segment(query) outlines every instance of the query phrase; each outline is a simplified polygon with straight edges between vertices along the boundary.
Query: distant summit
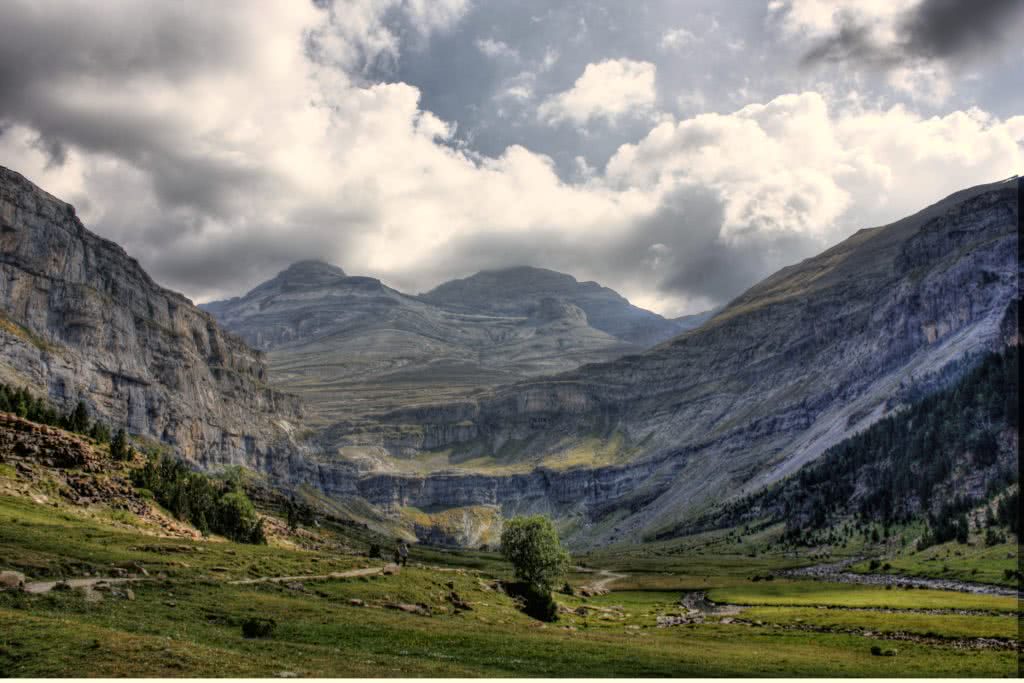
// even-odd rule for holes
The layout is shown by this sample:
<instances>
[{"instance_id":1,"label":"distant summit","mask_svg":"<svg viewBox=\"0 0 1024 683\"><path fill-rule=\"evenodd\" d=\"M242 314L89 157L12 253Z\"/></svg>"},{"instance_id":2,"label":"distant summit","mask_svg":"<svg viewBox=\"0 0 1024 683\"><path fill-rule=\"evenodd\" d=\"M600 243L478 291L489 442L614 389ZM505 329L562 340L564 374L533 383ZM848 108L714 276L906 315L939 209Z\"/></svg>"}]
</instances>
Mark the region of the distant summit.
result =
<instances>
[{"instance_id":1,"label":"distant summit","mask_svg":"<svg viewBox=\"0 0 1024 683\"><path fill-rule=\"evenodd\" d=\"M568 274L526 266L481 272L467 279L445 283L427 295L416 297L403 294L372 278L346 275L342 269L315 259L297 262L243 296L203 305L220 323L258 349L267 351L277 385L304 396L320 420L332 420L393 409L417 403L466 398L482 390L528 377L558 372L640 351L687 328L681 324L632 306L624 297L594 282L581 283Z\"/></svg>"},{"instance_id":2,"label":"distant summit","mask_svg":"<svg viewBox=\"0 0 1024 683\"><path fill-rule=\"evenodd\" d=\"M321 287L348 276L342 268L319 260L302 260L292 264L282 271L274 278L256 289L272 283L279 286L300 286Z\"/></svg>"},{"instance_id":3,"label":"distant summit","mask_svg":"<svg viewBox=\"0 0 1024 683\"><path fill-rule=\"evenodd\" d=\"M503 315L532 315L537 308L541 299L554 298L580 309L592 327L624 341L641 346L651 346L696 326L687 320L668 320L657 314L635 306L618 293L593 281L579 282L571 275L542 268L527 266L516 266L497 270L484 270L466 278L449 281L420 296L422 300L454 310L484 312Z\"/></svg>"}]
</instances>

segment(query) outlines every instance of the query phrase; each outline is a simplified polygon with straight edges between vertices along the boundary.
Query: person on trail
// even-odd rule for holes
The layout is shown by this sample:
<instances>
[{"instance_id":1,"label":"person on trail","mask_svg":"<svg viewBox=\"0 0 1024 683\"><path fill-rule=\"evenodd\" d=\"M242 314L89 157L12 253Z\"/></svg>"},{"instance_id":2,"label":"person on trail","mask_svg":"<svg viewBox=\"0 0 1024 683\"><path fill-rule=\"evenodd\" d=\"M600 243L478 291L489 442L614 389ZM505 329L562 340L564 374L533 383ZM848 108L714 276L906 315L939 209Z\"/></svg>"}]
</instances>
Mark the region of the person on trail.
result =
<instances>
[{"instance_id":1,"label":"person on trail","mask_svg":"<svg viewBox=\"0 0 1024 683\"><path fill-rule=\"evenodd\" d=\"M399 557L399 564L403 566L407 564L409 549L407 545L404 540L399 539L399 543L397 552Z\"/></svg>"}]
</instances>

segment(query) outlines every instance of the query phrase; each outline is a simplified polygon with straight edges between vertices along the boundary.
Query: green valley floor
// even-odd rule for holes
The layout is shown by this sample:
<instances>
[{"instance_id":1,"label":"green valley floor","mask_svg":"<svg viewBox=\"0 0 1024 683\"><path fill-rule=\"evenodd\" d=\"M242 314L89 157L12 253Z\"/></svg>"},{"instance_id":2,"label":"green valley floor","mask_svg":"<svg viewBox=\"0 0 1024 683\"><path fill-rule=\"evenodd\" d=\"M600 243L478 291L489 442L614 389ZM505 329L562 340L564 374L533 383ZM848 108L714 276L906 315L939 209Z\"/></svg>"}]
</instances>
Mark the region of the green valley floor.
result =
<instances>
[{"instance_id":1,"label":"green valley floor","mask_svg":"<svg viewBox=\"0 0 1024 683\"><path fill-rule=\"evenodd\" d=\"M399 569L358 549L361 538L347 538L351 551L290 547L272 538L270 545L243 545L220 540L160 537L118 515L94 514L17 495L0 495L0 569L25 573L28 590L0 592L0 674L7 676L702 676L1017 676L1020 604L1011 596L845 584L764 576L808 561L764 554L754 558L705 552L710 546L665 546L663 555L624 552L578 557L583 564L568 577L576 595L556 594L561 613L555 623L541 623L526 616L500 587L510 570L495 553L415 548L409 565ZM254 620L272 620L264 637L245 637L245 624Z\"/></svg>"}]
</instances>

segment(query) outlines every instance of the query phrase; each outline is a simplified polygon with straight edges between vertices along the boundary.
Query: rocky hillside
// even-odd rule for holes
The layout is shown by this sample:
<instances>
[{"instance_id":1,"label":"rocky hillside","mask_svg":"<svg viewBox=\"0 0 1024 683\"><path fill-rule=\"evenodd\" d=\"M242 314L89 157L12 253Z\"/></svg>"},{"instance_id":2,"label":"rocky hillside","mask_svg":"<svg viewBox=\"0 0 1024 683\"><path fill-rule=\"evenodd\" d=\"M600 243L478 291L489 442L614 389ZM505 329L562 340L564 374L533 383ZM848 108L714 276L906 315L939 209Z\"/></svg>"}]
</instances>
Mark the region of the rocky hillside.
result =
<instances>
[{"instance_id":1,"label":"rocky hillside","mask_svg":"<svg viewBox=\"0 0 1024 683\"><path fill-rule=\"evenodd\" d=\"M268 352L273 384L305 398L316 422L329 422L423 404L477 396L481 391L529 377L566 371L588 362L607 361L665 339L702 319L674 322L630 305L623 297L594 283L578 283L571 276L544 270L522 268L479 275L444 285L424 297L408 296L372 278L348 276L341 268L321 262L307 260L293 265L241 297L202 305L224 326L255 347Z\"/></svg>"},{"instance_id":2,"label":"rocky hillside","mask_svg":"<svg viewBox=\"0 0 1024 683\"><path fill-rule=\"evenodd\" d=\"M1018 277L1018 183L1016 179L961 191L914 215L887 226L863 230L820 255L784 269L747 291L703 326L647 352L500 389L474 402L394 412L373 430L361 425L329 433L336 447L370 443L421 462L432 453L444 454L449 466L475 470L473 476L451 473L422 483L412 476L383 475L370 499L400 498L417 507L458 496L460 504L499 504L511 509L548 506L564 519L567 533L582 543L641 537L697 514L718 498L744 494L793 472L842 439L885 416L923 388L946 384L966 356L997 349L1017 338ZM607 457L581 459L598 469L585 472L557 467L580 461L564 457L583 443L590 454L605 453ZM511 483L501 478L501 468L526 462L541 467ZM568 486L574 492L559 498L537 492ZM478 490L494 490L488 501L476 496Z\"/></svg>"},{"instance_id":3,"label":"rocky hillside","mask_svg":"<svg viewBox=\"0 0 1024 683\"><path fill-rule=\"evenodd\" d=\"M231 463L258 467L290 450L289 437L300 417L297 399L268 387L265 359L234 336L224 333L209 314L199 310L187 298L158 286L123 249L85 229L70 205L48 194L16 172L0 167L0 381L30 388L66 409L83 399L94 417L169 445L191 461L208 466Z\"/></svg>"},{"instance_id":4,"label":"rocky hillside","mask_svg":"<svg viewBox=\"0 0 1024 683\"><path fill-rule=\"evenodd\" d=\"M647 348L672 337L702 321L699 317L668 320L657 314L634 306L616 292L593 281L579 282L570 275L540 268L522 266L512 268L482 271L472 276L447 282L420 297L426 301L455 310L501 315L528 316L535 310L538 301L544 298L554 298L579 308L585 315L591 326L619 339Z\"/></svg>"}]
</instances>

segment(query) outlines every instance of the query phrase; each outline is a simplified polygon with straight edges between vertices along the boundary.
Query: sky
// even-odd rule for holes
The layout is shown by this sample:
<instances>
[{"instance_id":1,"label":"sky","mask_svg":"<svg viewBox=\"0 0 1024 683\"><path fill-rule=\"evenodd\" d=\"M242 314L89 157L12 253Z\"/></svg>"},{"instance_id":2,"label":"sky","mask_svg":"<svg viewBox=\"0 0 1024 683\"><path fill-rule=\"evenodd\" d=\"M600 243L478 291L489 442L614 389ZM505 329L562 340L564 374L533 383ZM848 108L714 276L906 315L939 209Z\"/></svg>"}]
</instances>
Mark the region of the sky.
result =
<instances>
[{"instance_id":1,"label":"sky","mask_svg":"<svg viewBox=\"0 0 1024 683\"><path fill-rule=\"evenodd\" d=\"M773 271L817 253L856 231L903 217L959 189L1012 176L1024 169L1024 40L1024 0L655 0L560 2L490 0L166 0L5 0L0 5L0 161L75 206L86 227L122 245L157 281L199 302L241 294L299 259L319 258L413 294L483 269L532 264L611 286L639 305L673 317L723 304Z\"/></svg>"}]
</instances>

